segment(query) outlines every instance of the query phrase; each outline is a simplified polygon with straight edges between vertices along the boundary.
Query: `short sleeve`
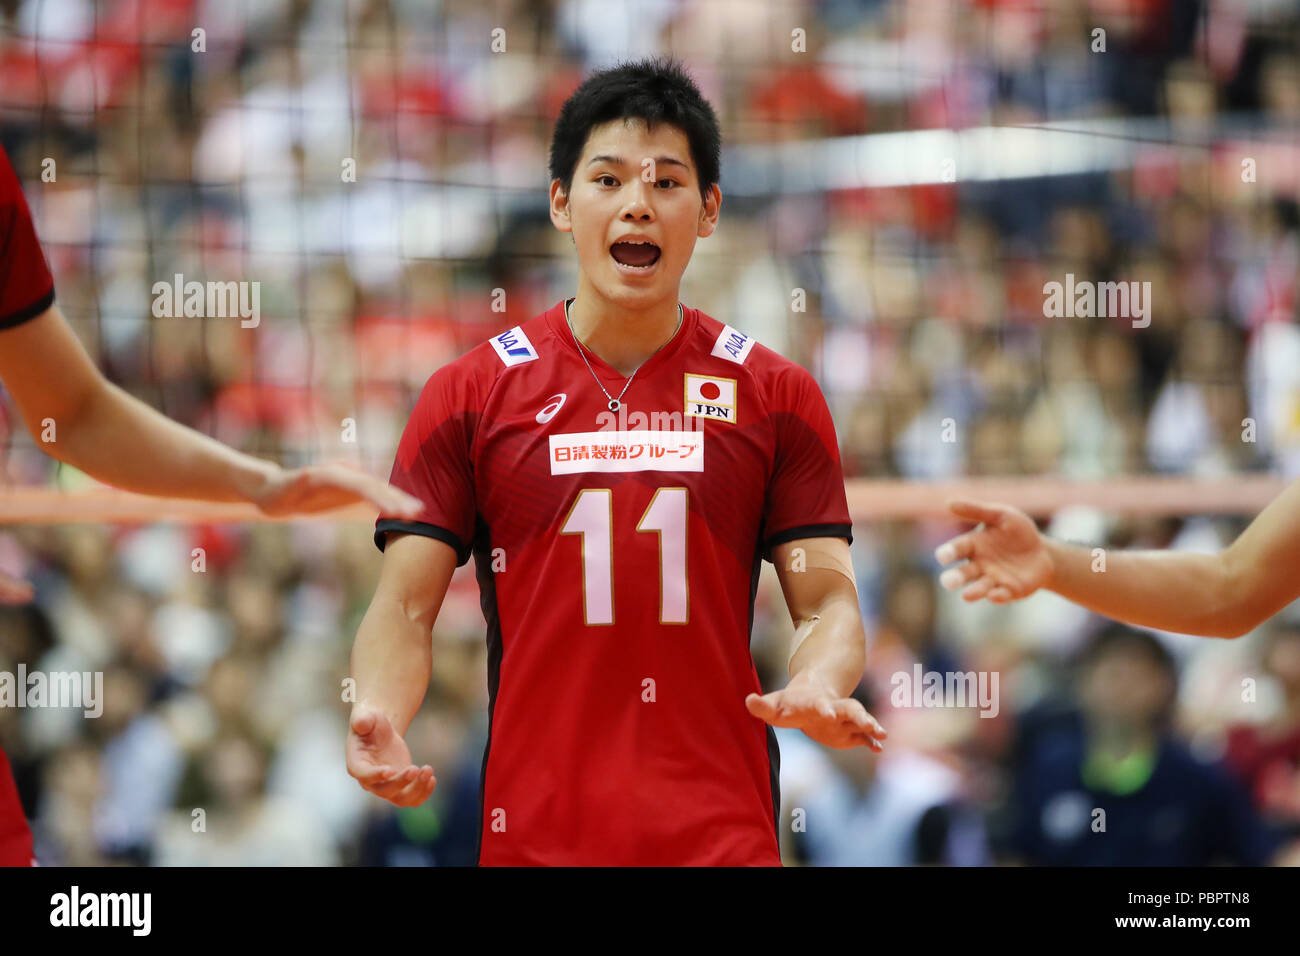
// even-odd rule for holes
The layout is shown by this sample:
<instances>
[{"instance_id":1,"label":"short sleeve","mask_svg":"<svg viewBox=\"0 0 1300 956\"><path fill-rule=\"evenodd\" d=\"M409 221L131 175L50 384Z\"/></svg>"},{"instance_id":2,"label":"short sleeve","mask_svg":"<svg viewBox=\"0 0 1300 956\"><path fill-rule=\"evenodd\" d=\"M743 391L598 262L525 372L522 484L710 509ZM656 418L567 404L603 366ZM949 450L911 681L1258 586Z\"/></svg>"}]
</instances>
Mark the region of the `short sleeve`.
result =
<instances>
[{"instance_id":1,"label":"short sleeve","mask_svg":"<svg viewBox=\"0 0 1300 956\"><path fill-rule=\"evenodd\" d=\"M772 548L781 543L807 537L842 537L852 543L851 524L836 434L825 398L812 375L800 366L793 365L781 371L769 399L769 414L776 436L774 464L764 504L763 557L770 561Z\"/></svg>"},{"instance_id":2,"label":"short sleeve","mask_svg":"<svg viewBox=\"0 0 1300 956\"><path fill-rule=\"evenodd\" d=\"M49 308L54 300L53 279L38 241L30 212L17 177L4 151L0 148L0 329L11 328L38 316Z\"/></svg>"},{"instance_id":3,"label":"short sleeve","mask_svg":"<svg viewBox=\"0 0 1300 956\"><path fill-rule=\"evenodd\" d=\"M478 417L464 367L455 363L437 371L426 383L400 439L389 483L415 496L424 503L424 510L413 520L380 515L376 523L375 544L383 551L389 530L419 534L444 541L457 552L458 566L466 564L470 556L477 514L471 458L471 444Z\"/></svg>"}]
</instances>

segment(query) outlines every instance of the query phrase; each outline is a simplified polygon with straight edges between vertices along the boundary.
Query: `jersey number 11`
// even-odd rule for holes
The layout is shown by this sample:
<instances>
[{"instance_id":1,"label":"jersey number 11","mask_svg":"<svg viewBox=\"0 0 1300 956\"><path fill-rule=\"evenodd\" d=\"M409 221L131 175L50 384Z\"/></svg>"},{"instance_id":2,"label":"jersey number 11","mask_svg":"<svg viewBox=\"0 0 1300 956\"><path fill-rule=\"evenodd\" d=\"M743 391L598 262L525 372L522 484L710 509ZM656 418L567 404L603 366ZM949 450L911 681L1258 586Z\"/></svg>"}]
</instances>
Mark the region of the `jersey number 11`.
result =
<instances>
[{"instance_id":1,"label":"jersey number 11","mask_svg":"<svg viewBox=\"0 0 1300 956\"><path fill-rule=\"evenodd\" d=\"M589 488L580 491L560 529L560 534L582 534L584 622L588 625L609 625L614 624L612 570L613 561L612 488ZM657 532L659 553L659 622L663 624L685 624L688 620L689 598L687 578L687 555L688 489L684 487L660 487L655 493L636 526L636 532Z\"/></svg>"}]
</instances>

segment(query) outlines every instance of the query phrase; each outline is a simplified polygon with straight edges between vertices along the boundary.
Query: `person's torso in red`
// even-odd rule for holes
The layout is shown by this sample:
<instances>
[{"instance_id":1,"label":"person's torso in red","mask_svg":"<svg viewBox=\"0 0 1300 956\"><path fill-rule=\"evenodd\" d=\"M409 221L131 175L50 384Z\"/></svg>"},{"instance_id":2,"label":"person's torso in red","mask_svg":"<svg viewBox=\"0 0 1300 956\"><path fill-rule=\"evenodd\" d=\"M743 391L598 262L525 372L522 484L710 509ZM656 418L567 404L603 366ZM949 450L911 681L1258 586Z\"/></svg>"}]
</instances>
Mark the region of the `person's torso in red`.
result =
<instances>
[{"instance_id":1,"label":"person's torso in red","mask_svg":"<svg viewBox=\"0 0 1300 956\"><path fill-rule=\"evenodd\" d=\"M0 147L0 330L17 326L41 314L54 303L53 279L36 235L30 212L17 177L4 150Z\"/></svg>"},{"instance_id":2,"label":"person's torso in red","mask_svg":"<svg viewBox=\"0 0 1300 956\"><path fill-rule=\"evenodd\" d=\"M473 552L488 629L490 736L484 760L480 849L482 864L780 864L776 823L779 754L770 727L747 712L745 696L762 690L748 649L760 562L778 542L821 536L852 537L835 432L824 398L809 372L698 310L686 308L678 333L636 372L616 417L578 350L560 304L476 348L429 378L401 440L390 481L422 498L427 508L414 523L380 516L375 541L382 548L391 529L439 537L456 549L463 564ZM628 381L588 350L586 358L612 396Z\"/></svg>"}]
</instances>

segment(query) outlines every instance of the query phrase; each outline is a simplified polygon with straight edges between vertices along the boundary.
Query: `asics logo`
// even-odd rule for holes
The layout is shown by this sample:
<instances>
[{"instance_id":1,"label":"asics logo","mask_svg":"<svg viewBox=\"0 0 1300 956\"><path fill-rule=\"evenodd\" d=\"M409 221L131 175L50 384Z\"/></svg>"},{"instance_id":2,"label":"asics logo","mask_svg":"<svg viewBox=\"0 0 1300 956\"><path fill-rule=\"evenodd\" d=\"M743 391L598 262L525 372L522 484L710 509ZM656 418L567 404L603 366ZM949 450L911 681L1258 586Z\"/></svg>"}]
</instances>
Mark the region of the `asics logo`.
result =
<instances>
[{"instance_id":1,"label":"asics logo","mask_svg":"<svg viewBox=\"0 0 1300 956\"><path fill-rule=\"evenodd\" d=\"M567 393L559 393L549 398L548 403L536 416L537 423L545 424L552 420L566 401L567 397Z\"/></svg>"}]
</instances>

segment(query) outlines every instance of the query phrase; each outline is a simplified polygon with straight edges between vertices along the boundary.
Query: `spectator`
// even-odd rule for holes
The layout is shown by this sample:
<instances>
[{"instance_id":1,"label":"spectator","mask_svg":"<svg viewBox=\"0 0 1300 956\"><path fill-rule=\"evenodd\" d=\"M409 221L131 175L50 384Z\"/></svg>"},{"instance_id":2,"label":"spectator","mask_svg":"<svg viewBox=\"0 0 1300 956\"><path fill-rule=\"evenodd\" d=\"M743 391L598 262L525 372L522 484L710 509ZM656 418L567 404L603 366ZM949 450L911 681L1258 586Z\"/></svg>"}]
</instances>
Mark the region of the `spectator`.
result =
<instances>
[{"instance_id":1,"label":"spectator","mask_svg":"<svg viewBox=\"0 0 1300 956\"><path fill-rule=\"evenodd\" d=\"M1078 712L1050 721L1026 720L1026 736L1014 772L1012 855L1027 863L1042 865L1201 866L1221 863L1260 865L1268 863L1275 849L1245 794L1222 768L1201 763L1170 731L1169 721L1178 681L1172 657L1152 635L1115 625L1099 633L1082 651L1077 683Z\"/></svg>"}]
</instances>

